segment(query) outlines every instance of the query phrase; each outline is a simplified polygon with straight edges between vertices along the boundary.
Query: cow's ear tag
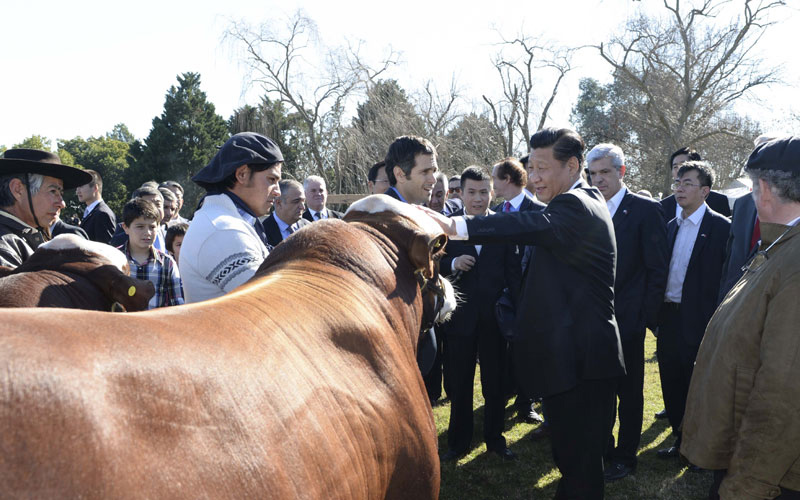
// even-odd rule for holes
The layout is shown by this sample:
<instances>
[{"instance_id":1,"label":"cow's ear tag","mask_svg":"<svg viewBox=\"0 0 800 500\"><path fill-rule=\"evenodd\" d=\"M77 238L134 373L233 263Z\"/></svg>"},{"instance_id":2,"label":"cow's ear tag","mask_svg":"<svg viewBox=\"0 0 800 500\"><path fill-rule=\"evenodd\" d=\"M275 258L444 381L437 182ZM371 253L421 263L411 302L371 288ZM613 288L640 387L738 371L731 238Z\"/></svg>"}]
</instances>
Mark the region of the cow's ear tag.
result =
<instances>
[{"instance_id":1,"label":"cow's ear tag","mask_svg":"<svg viewBox=\"0 0 800 500\"><path fill-rule=\"evenodd\" d=\"M128 292L129 297L133 297L136 293L136 287L132 285L132 286L129 287Z\"/></svg>"}]
</instances>

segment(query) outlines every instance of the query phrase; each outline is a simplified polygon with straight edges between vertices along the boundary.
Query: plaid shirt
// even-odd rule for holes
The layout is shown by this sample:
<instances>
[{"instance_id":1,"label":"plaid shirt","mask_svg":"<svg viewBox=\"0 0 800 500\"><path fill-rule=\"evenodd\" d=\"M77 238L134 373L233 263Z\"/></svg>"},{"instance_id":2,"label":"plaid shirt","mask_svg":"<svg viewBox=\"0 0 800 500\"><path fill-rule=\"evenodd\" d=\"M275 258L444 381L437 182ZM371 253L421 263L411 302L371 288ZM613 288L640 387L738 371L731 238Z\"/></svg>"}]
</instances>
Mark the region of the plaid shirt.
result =
<instances>
[{"instance_id":1,"label":"plaid shirt","mask_svg":"<svg viewBox=\"0 0 800 500\"><path fill-rule=\"evenodd\" d=\"M182 285L178 268L172 257L151 246L151 255L145 263L140 264L131 256L128 246L128 241L118 248L126 254L131 271L131 276L139 279L151 281L155 287L155 294L149 302L148 309L160 307L184 304Z\"/></svg>"}]
</instances>

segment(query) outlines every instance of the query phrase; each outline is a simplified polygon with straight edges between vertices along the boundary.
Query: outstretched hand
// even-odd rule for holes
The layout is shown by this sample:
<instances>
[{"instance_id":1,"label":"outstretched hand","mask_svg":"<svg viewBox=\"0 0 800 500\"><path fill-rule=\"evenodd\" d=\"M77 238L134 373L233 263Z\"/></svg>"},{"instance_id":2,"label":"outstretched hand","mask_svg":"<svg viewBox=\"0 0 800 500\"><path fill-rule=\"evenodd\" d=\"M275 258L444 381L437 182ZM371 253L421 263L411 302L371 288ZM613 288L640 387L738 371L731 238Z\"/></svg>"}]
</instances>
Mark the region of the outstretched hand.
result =
<instances>
[{"instance_id":1,"label":"outstretched hand","mask_svg":"<svg viewBox=\"0 0 800 500\"><path fill-rule=\"evenodd\" d=\"M412 205L416 208L423 211L437 222L447 236L455 236L457 233L455 222L452 218L447 217L442 214L431 209L420 205Z\"/></svg>"}]
</instances>

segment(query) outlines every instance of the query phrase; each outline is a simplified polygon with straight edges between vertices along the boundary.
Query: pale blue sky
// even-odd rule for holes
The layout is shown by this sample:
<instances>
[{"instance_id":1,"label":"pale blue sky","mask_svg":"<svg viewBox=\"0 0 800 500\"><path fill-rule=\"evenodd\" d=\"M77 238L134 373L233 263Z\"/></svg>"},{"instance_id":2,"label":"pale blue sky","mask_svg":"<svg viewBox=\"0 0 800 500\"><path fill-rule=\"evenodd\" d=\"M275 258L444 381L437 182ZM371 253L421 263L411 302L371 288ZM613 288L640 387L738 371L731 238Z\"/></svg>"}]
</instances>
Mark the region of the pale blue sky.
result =
<instances>
[{"instance_id":1,"label":"pale blue sky","mask_svg":"<svg viewBox=\"0 0 800 500\"><path fill-rule=\"evenodd\" d=\"M35 133L54 139L103 135L121 121L141 140L148 134L152 118L162 112L165 93L180 72L194 71L202 74L202 87L221 115L227 119L235 108L247 103L256 104L259 92L243 93L244 73L232 48L222 42L222 34L232 18L257 23L269 20L279 23L300 7L317 23L324 43L341 44L345 37L364 40L367 55L377 56L390 45L402 54L403 63L386 76L397 78L408 91L418 90L430 78L443 90L447 88L453 75L467 100L478 101L481 94L496 94L500 88L490 60L498 40L494 27L514 34L523 27L526 34L543 36L571 46L600 43L639 9L657 7L661 0L613 0L507 1L408 1L397 4L364 0L320 1L229 0L225 2L146 0L134 3L110 1L12 1L3 7L3 25L0 29L0 52L3 67L0 82L0 144L9 146ZM742 107L774 129L770 121L793 110L800 73L795 53L800 31L800 16L795 10L764 38L764 49L774 63L785 63L787 85L761 92L769 101ZM580 76L608 79L608 68L592 50L584 51L575 61L578 68L570 74L551 114L554 123L567 124Z\"/></svg>"}]
</instances>

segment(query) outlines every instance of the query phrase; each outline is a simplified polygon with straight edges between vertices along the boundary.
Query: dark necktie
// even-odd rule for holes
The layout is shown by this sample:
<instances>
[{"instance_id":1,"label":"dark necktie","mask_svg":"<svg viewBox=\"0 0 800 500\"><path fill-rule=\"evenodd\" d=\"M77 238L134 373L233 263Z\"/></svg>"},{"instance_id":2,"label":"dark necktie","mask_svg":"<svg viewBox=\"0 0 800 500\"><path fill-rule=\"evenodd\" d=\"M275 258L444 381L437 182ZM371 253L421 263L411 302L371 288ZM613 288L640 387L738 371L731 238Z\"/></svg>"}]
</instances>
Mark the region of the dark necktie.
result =
<instances>
[{"instance_id":1,"label":"dark necktie","mask_svg":"<svg viewBox=\"0 0 800 500\"><path fill-rule=\"evenodd\" d=\"M503 206L503 212L510 212L511 210L511 204L509 201L505 201L504 205Z\"/></svg>"},{"instance_id":2,"label":"dark necktie","mask_svg":"<svg viewBox=\"0 0 800 500\"><path fill-rule=\"evenodd\" d=\"M323 217L321 212L316 212L315 216L315 220L321 220Z\"/></svg>"}]
</instances>

